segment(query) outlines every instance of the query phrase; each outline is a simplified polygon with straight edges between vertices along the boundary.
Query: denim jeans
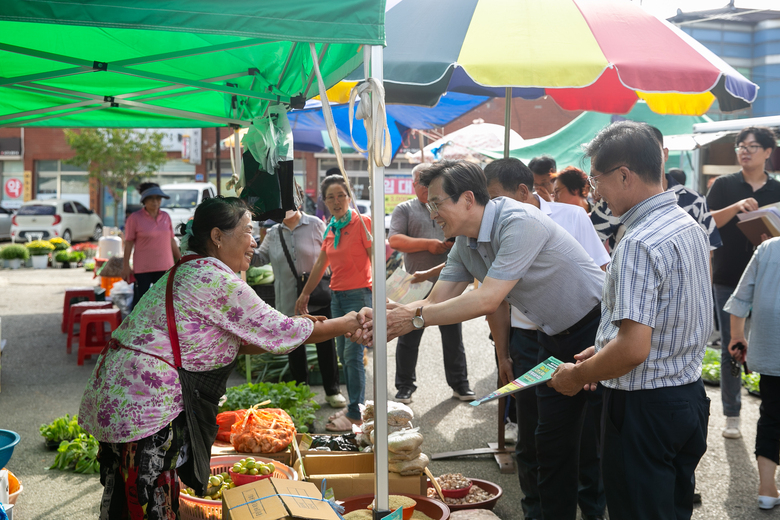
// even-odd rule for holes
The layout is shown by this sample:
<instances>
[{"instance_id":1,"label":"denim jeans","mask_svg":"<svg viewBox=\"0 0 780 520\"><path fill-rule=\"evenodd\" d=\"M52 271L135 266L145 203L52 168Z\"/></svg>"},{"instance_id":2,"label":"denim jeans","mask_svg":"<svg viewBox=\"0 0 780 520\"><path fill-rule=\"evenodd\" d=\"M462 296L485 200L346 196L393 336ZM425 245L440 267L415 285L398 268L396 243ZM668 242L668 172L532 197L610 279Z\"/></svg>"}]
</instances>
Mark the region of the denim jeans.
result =
<instances>
[{"instance_id":1,"label":"denim jeans","mask_svg":"<svg viewBox=\"0 0 780 520\"><path fill-rule=\"evenodd\" d=\"M365 371L363 363L363 345L347 340L343 335L336 339L336 349L339 359L344 367L345 377L349 401L346 416L353 420L361 420L359 405L365 401ZM364 307L371 307L371 300L372 294L370 288L363 288L345 291L332 291L331 310L333 318L341 317L352 311L358 311Z\"/></svg>"},{"instance_id":2,"label":"denim jeans","mask_svg":"<svg viewBox=\"0 0 780 520\"><path fill-rule=\"evenodd\" d=\"M731 375L730 366L731 355L727 349L731 339L730 328L730 314L722 309L736 287L714 284L714 298L721 338L721 396L724 415L728 417L739 417L741 406L741 390L742 384L741 375L736 377Z\"/></svg>"}]
</instances>

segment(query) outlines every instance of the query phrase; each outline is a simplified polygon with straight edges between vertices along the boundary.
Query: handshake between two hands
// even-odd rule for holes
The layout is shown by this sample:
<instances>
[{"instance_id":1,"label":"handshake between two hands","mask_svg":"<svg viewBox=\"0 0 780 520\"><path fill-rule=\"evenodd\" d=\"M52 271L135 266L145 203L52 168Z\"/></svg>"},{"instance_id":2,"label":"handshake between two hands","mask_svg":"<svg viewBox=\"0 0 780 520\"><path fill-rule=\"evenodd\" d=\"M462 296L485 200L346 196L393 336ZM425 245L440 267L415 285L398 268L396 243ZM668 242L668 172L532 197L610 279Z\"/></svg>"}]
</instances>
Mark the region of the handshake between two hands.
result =
<instances>
[{"instance_id":1,"label":"handshake between two hands","mask_svg":"<svg viewBox=\"0 0 780 520\"><path fill-rule=\"evenodd\" d=\"M373 332L374 320L373 309L366 307L357 312L352 311L343 317L348 320L354 320L349 327L349 332L343 334L352 341L368 347L373 347ZM412 320L415 310L396 303L388 301L386 305L387 311L387 340L389 341L413 330ZM320 316L313 316L306 314L301 315L315 321L322 321L326 318Z\"/></svg>"}]
</instances>

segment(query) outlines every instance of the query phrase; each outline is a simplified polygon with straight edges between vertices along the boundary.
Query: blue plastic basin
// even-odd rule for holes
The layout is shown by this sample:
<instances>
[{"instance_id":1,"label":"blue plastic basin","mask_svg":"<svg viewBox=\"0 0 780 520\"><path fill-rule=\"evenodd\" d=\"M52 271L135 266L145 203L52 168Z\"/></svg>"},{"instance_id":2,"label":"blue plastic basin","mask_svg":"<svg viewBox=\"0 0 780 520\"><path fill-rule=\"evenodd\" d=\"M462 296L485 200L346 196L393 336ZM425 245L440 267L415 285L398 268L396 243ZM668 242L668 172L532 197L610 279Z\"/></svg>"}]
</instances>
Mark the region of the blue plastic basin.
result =
<instances>
[{"instance_id":1,"label":"blue plastic basin","mask_svg":"<svg viewBox=\"0 0 780 520\"><path fill-rule=\"evenodd\" d=\"M0 468L5 467L12 456L14 448L20 441L20 436L15 432L8 430L0 430Z\"/></svg>"}]
</instances>

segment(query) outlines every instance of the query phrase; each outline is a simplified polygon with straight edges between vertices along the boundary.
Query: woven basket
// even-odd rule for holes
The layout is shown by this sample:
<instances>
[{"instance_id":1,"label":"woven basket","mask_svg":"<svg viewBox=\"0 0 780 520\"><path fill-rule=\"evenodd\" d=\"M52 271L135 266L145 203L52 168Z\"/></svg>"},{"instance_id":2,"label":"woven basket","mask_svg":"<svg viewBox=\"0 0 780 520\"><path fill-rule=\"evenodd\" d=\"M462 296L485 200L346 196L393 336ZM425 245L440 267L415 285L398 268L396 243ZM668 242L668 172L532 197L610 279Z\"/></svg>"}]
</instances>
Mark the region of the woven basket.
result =
<instances>
[{"instance_id":1,"label":"woven basket","mask_svg":"<svg viewBox=\"0 0 780 520\"><path fill-rule=\"evenodd\" d=\"M214 500L200 498L180 493L179 504L179 519L184 520L222 520L222 502ZM216 475L225 472L232 468L234 463L246 457L235 455L211 457L211 474ZM298 480L297 474L292 468L277 461L260 457L253 457L258 461L265 463L272 462L276 468L272 476L276 478ZM180 485L184 490L185 486L180 480Z\"/></svg>"}]
</instances>

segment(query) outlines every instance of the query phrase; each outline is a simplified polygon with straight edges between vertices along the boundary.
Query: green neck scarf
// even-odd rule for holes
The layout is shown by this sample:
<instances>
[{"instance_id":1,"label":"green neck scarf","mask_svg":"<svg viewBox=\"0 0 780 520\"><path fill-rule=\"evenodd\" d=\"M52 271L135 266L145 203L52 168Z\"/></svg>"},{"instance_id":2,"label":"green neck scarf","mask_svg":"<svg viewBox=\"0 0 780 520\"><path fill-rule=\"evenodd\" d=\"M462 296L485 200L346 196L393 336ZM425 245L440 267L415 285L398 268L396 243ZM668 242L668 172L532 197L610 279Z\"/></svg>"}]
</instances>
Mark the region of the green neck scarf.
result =
<instances>
[{"instance_id":1,"label":"green neck scarf","mask_svg":"<svg viewBox=\"0 0 780 520\"><path fill-rule=\"evenodd\" d=\"M332 216L326 228L323 238L327 236L329 230L333 229L334 237L334 249L337 249L340 240L341 230L345 227L351 222L352 218L352 209L348 209L348 212L342 218L337 220L336 218Z\"/></svg>"}]
</instances>

